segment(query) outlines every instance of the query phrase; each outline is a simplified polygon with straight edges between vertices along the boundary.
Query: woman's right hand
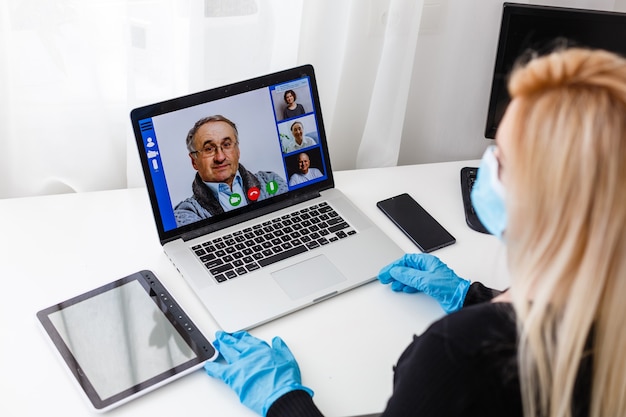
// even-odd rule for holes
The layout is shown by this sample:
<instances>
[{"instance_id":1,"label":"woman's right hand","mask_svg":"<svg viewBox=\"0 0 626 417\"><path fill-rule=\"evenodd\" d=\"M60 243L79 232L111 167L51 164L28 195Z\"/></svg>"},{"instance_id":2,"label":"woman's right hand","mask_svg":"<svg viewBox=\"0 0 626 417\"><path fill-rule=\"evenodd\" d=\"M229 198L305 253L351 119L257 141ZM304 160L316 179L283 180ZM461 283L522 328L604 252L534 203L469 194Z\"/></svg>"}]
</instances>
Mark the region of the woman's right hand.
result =
<instances>
[{"instance_id":1,"label":"woman's right hand","mask_svg":"<svg viewBox=\"0 0 626 417\"><path fill-rule=\"evenodd\" d=\"M383 284L390 284L393 291L411 293L422 292L434 297L448 314L462 308L466 295L470 286L470 282L460 277L437 257L429 254L405 254L403 257L381 269L378 278Z\"/></svg>"}]
</instances>

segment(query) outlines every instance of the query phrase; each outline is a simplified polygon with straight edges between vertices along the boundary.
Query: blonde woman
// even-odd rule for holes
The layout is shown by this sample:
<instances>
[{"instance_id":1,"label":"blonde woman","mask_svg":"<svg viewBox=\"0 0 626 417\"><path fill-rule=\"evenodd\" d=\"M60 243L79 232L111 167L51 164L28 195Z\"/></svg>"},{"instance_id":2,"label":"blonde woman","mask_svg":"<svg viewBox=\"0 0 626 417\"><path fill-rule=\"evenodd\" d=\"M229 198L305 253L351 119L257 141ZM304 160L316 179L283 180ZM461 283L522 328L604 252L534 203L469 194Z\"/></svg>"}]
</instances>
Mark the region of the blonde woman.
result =
<instances>
[{"instance_id":1,"label":"blonde woman","mask_svg":"<svg viewBox=\"0 0 626 417\"><path fill-rule=\"evenodd\" d=\"M580 415L601 416L626 416L626 60L606 52L572 49L532 62L514 73L508 85L513 101L507 112L504 128L498 135L501 180L507 192L507 211L509 220L506 235L509 265L513 278L510 294L519 325L518 360L525 416L560 416ZM577 393L590 399L590 404L583 404ZM579 364L590 366L589 374L581 370Z\"/></svg>"},{"instance_id":2,"label":"blonde woman","mask_svg":"<svg viewBox=\"0 0 626 417\"><path fill-rule=\"evenodd\" d=\"M395 368L393 393L382 416L448 416L609 417L626 415L626 60L609 53L580 49L568 49L535 59L513 71L509 84L512 101L497 132L496 146L486 151L471 199L485 227L506 242L512 283L509 291L499 295L478 283L468 283L431 254L408 254L382 270L379 279L397 291L425 292L435 297L449 314L432 325L405 350ZM313 403L311 390L302 385L297 363L280 337L269 345L244 332L229 335L218 331L216 345L225 360L206 365L208 374L223 379L236 391L245 405L265 416L321 416Z\"/></svg>"}]
</instances>

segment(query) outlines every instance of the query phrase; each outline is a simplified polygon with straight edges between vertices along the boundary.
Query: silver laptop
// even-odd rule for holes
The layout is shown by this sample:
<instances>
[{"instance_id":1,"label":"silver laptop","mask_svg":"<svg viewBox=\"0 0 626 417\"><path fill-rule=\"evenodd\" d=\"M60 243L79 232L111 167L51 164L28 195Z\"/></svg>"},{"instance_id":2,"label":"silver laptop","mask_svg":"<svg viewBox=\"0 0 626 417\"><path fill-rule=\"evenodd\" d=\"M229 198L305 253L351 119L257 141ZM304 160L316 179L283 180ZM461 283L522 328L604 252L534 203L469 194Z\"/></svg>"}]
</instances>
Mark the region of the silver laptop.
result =
<instances>
[{"instance_id":1,"label":"silver laptop","mask_svg":"<svg viewBox=\"0 0 626 417\"><path fill-rule=\"evenodd\" d=\"M306 65L218 88L134 109L131 118L159 237L165 252L220 326L227 332L248 329L331 297L375 279L380 268L401 256L404 252L335 187L313 67Z\"/></svg>"}]
</instances>

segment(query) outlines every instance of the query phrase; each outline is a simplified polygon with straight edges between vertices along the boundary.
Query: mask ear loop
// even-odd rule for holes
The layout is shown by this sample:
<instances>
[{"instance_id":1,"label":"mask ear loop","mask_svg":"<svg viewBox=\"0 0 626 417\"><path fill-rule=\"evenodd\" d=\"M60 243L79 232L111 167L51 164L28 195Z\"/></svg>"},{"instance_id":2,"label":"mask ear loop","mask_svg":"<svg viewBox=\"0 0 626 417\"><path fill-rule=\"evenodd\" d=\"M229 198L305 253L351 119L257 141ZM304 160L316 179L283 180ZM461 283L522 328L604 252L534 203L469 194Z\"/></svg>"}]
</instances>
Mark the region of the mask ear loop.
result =
<instances>
[{"instance_id":1,"label":"mask ear loop","mask_svg":"<svg viewBox=\"0 0 626 417\"><path fill-rule=\"evenodd\" d=\"M505 190L505 188L499 179L499 162L495 155L495 151L496 147L492 145L485 150L478 172L478 177L471 194L472 203L479 219L491 234L504 241L504 232L506 228Z\"/></svg>"},{"instance_id":2,"label":"mask ear loop","mask_svg":"<svg viewBox=\"0 0 626 417\"><path fill-rule=\"evenodd\" d=\"M503 185L499 178L499 173L500 169L499 162L495 155L495 151L496 149L495 145L490 145L485 152L484 158L484 162L489 166L490 177L489 178L490 184L495 192L500 198L504 200L505 196L505 190Z\"/></svg>"}]
</instances>

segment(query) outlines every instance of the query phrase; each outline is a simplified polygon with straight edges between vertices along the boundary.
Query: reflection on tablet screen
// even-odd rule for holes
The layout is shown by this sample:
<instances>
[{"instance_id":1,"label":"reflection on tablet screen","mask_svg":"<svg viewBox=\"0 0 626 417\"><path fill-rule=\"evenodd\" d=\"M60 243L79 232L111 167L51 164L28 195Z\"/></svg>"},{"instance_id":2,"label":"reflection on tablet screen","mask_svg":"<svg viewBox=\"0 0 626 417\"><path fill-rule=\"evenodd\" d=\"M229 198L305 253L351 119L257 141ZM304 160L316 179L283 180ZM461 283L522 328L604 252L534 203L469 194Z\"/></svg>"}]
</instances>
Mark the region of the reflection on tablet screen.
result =
<instances>
[{"instance_id":1,"label":"reflection on tablet screen","mask_svg":"<svg viewBox=\"0 0 626 417\"><path fill-rule=\"evenodd\" d=\"M96 410L103 411L123 403L172 379L199 367L206 361L215 357L216 353L210 344L192 324L150 271L142 271L41 311L37 314L42 324Z\"/></svg>"}]
</instances>

